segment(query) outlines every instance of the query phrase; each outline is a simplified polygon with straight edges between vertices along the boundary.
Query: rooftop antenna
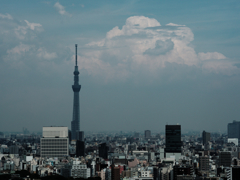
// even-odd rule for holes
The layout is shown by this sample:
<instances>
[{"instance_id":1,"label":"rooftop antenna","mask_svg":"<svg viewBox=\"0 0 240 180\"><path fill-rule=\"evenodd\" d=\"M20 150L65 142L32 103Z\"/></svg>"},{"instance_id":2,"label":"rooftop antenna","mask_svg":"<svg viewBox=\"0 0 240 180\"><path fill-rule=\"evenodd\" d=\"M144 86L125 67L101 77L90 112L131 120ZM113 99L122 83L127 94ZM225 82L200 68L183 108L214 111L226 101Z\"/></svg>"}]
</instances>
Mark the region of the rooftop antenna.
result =
<instances>
[{"instance_id":1,"label":"rooftop antenna","mask_svg":"<svg viewBox=\"0 0 240 180\"><path fill-rule=\"evenodd\" d=\"M77 67L77 44L75 44L75 49L76 55L75 60L76 58L75 64Z\"/></svg>"}]
</instances>

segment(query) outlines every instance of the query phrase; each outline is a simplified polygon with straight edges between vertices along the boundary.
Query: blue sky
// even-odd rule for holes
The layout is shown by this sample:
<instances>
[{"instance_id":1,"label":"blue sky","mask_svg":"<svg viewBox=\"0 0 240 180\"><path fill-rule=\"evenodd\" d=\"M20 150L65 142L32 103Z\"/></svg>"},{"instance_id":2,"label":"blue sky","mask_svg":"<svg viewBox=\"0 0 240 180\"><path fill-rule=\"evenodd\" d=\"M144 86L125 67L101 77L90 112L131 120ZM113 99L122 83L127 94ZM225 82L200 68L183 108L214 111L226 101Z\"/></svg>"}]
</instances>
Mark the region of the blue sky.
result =
<instances>
[{"instance_id":1,"label":"blue sky","mask_svg":"<svg viewBox=\"0 0 240 180\"><path fill-rule=\"evenodd\" d=\"M239 120L240 60L240 3L236 1L111 1L92 1L77 0L73 1L0 1L0 99L0 121L3 127L0 131L18 131L25 127L33 131L40 131L43 126L54 125L69 126L72 118L72 104L73 94L71 88L73 81L74 51L74 44L78 44L81 91L81 130L125 130L142 131L147 128L156 131L163 131L165 124L181 124L184 130L226 131L227 124L233 120Z\"/></svg>"}]
</instances>

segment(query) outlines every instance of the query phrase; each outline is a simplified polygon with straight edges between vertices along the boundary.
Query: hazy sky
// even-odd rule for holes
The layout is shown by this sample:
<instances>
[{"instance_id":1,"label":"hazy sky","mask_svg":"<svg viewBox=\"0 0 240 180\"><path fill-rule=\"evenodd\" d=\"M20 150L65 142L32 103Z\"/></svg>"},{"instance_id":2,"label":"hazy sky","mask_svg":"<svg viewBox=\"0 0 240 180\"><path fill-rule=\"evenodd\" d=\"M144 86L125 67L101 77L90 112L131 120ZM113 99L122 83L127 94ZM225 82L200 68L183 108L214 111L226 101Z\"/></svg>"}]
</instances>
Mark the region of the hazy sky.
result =
<instances>
[{"instance_id":1,"label":"hazy sky","mask_svg":"<svg viewBox=\"0 0 240 180\"><path fill-rule=\"evenodd\" d=\"M163 131L166 124L181 124L183 130L227 131L227 123L240 119L240 2L228 0L196 1L136 1L127 0L115 1L80 0L64 1L6 1L0 0L0 131L21 131L24 126L31 131L41 131L42 126L70 126L72 118L73 94L71 87L73 83L74 57L75 44L78 44L78 55L80 74L80 83L82 87L80 93L81 131L124 130L142 131L146 129L157 131Z\"/></svg>"}]
</instances>

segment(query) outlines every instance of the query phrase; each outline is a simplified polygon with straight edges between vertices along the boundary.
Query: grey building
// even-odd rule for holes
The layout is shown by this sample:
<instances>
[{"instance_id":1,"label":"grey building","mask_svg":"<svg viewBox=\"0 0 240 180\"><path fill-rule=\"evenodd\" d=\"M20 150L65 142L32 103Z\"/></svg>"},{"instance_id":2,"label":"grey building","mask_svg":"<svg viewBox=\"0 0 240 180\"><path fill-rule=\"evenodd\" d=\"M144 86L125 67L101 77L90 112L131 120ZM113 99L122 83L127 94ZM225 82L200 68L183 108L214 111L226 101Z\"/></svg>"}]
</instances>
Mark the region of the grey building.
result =
<instances>
[{"instance_id":1,"label":"grey building","mask_svg":"<svg viewBox=\"0 0 240 180\"><path fill-rule=\"evenodd\" d=\"M42 137L40 142L41 144L41 149L40 156L43 157L61 157L68 156L69 152L68 148L69 144L68 131L68 127L43 127L43 137Z\"/></svg>"},{"instance_id":2,"label":"grey building","mask_svg":"<svg viewBox=\"0 0 240 180\"><path fill-rule=\"evenodd\" d=\"M145 130L145 138L151 138L151 131L149 130Z\"/></svg>"},{"instance_id":3,"label":"grey building","mask_svg":"<svg viewBox=\"0 0 240 180\"><path fill-rule=\"evenodd\" d=\"M228 123L228 138L236 138L240 139L240 121L238 121L234 120L233 123Z\"/></svg>"},{"instance_id":4,"label":"grey building","mask_svg":"<svg viewBox=\"0 0 240 180\"><path fill-rule=\"evenodd\" d=\"M203 145L207 144L210 140L211 135L209 135L211 134L205 131L203 131L202 135Z\"/></svg>"},{"instance_id":5,"label":"grey building","mask_svg":"<svg viewBox=\"0 0 240 180\"><path fill-rule=\"evenodd\" d=\"M199 170L202 171L208 171L209 169L209 157L207 156L203 156L199 157Z\"/></svg>"},{"instance_id":6,"label":"grey building","mask_svg":"<svg viewBox=\"0 0 240 180\"><path fill-rule=\"evenodd\" d=\"M71 125L71 139L73 140L77 140L77 131L81 130L80 129L80 109L79 98L79 94L81 87L81 85L79 85L79 74L77 62L77 44L75 44L76 52L75 59L76 57L75 65L75 69L73 75L74 73L74 85L72 85L72 89L74 93L73 106L73 115Z\"/></svg>"},{"instance_id":7,"label":"grey building","mask_svg":"<svg viewBox=\"0 0 240 180\"><path fill-rule=\"evenodd\" d=\"M9 147L9 153L12 154L19 154L19 149L17 145L13 145Z\"/></svg>"},{"instance_id":8,"label":"grey building","mask_svg":"<svg viewBox=\"0 0 240 180\"><path fill-rule=\"evenodd\" d=\"M84 141L84 131L77 131L76 134L77 138L76 136L77 140L82 141Z\"/></svg>"}]
</instances>

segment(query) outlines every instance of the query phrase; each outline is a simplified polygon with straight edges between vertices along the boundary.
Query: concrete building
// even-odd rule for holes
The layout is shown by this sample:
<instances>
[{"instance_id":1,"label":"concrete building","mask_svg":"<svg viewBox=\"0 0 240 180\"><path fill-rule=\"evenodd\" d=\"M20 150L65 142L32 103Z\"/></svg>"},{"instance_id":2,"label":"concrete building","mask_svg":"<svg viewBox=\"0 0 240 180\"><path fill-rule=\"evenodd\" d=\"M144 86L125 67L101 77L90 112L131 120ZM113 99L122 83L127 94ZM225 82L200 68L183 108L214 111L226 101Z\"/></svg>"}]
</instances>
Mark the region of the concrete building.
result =
<instances>
[{"instance_id":1,"label":"concrete building","mask_svg":"<svg viewBox=\"0 0 240 180\"><path fill-rule=\"evenodd\" d=\"M240 121L238 121L234 120L233 123L228 123L228 138L236 138L240 139Z\"/></svg>"},{"instance_id":2,"label":"concrete building","mask_svg":"<svg viewBox=\"0 0 240 180\"><path fill-rule=\"evenodd\" d=\"M203 131L202 136L203 145L206 145L210 140L210 133L209 133L205 131Z\"/></svg>"},{"instance_id":3,"label":"concrete building","mask_svg":"<svg viewBox=\"0 0 240 180\"><path fill-rule=\"evenodd\" d=\"M17 145L13 145L9 147L9 153L12 154L19 154L19 149Z\"/></svg>"},{"instance_id":4,"label":"concrete building","mask_svg":"<svg viewBox=\"0 0 240 180\"><path fill-rule=\"evenodd\" d=\"M234 143L237 147L238 145L238 138L228 138L228 143Z\"/></svg>"},{"instance_id":5,"label":"concrete building","mask_svg":"<svg viewBox=\"0 0 240 180\"><path fill-rule=\"evenodd\" d=\"M40 142L41 146L41 150L40 155L42 157L61 157L68 156L69 152L68 147L69 143L68 134L68 127L43 127L43 137L42 137Z\"/></svg>"},{"instance_id":6,"label":"concrete building","mask_svg":"<svg viewBox=\"0 0 240 180\"><path fill-rule=\"evenodd\" d=\"M151 138L151 131L149 130L145 130L145 138Z\"/></svg>"},{"instance_id":7,"label":"concrete building","mask_svg":"<svg viewBox=\"0 0 240 180\"><path fill-rule=\"evenodd\" d=\"M79 131L75 132L77 133L77 140L82 141L84 141L84 131Z\"/></svg>"},{"instance_id":8,"label":"concrete building","mask_svg":"<svg viewBox=\"0 0 240 180\"><path fill-rule=\"evenodd\" d=\"M74 178L84 178L86 179L90 177L91 175L91 169L86 167L88 166L85 164L81 164L80 161L73 161L73 164L71 168L70 176Z\"/></svg>"},{"instance_id":9,"label":"concrete building","mask_svg":"<svg viewBox=\"0 0 240 180\"><path fill-rule=\"evenodd\" d=\"M209 171L209 157L207 156L203 156L199 157L199 171Z\"/></svg>"}]
</instances>

